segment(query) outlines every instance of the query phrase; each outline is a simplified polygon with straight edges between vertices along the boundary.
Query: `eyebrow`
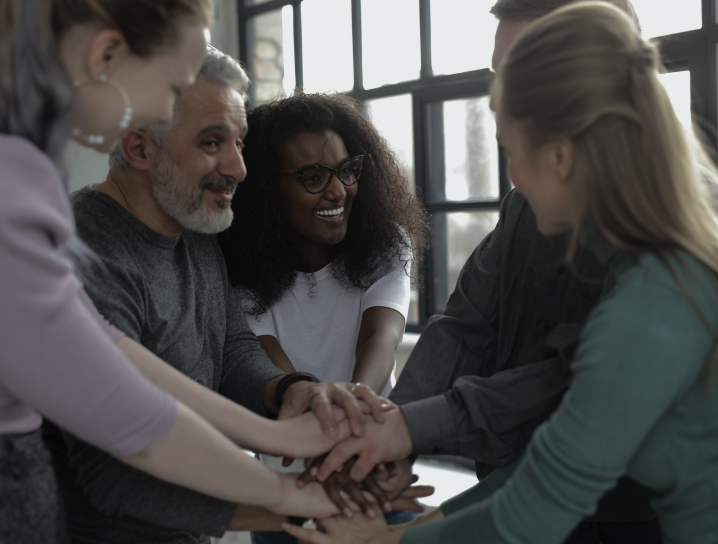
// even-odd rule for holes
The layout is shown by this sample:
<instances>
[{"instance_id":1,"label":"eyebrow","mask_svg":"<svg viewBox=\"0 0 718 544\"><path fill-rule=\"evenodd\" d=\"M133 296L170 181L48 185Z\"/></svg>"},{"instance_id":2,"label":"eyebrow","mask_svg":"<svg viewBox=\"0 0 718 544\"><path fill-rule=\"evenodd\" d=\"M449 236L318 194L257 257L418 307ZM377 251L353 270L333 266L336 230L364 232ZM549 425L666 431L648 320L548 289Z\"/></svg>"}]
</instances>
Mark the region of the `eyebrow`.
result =
<instances>
[{"instance_id":1,"label":"eyebrow","mask_svg":"<svg viewBox=\"0 0 718 544\"><path fill-rule=\"evenodd\" d=\"M200 139L205 136L211 133L218 132L225 132L225 133L230 131L228 125L224 123L216 123L208 125L201 130L197 135L197 139Z\"/></svg>"},{"instance_id":2,"label":"eyebrow","mask_svg":"<svg viewBox=\"0 0 718 544\"><path fill-rule=\"evenodd\" d=\"M325 166L327 165L322 165L318 163L311 163L299 167L299 168L295 169L295 171L318 166ZM347 156L347 157L341 160L337 166L340 166L349 160L351 157Z\"/></svg>"}]
</instances>

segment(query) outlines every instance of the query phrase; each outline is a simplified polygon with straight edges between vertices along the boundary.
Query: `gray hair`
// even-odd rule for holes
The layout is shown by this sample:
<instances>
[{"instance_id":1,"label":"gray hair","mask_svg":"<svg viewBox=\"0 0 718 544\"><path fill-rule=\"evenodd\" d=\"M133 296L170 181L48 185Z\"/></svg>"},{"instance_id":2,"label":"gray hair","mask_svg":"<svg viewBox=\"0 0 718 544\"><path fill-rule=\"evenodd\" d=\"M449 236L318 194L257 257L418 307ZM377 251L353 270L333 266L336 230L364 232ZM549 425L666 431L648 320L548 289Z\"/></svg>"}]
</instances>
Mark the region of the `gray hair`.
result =
<instances>
[{"instance_id":1,"label":"gray hair","mask_svg":"<svg viewBox=\"0 0 718 544\"><path fill-rule=\"evenodd\" d=\"M250 82L248 75L238 61L216 49L209 49L199 71L198 76L206 79L211 82L231 87L239 93L246 102L248 98L248 90ZM161 148L164 144L166 133L175 126L174 121L167 123L158 123L140 128ZM131 167L124 154L120 140L109 154L109 164L111 172L125 171ZM175 104L175 115L177 111L179 100Z\"/></svg>"}]
</instances>

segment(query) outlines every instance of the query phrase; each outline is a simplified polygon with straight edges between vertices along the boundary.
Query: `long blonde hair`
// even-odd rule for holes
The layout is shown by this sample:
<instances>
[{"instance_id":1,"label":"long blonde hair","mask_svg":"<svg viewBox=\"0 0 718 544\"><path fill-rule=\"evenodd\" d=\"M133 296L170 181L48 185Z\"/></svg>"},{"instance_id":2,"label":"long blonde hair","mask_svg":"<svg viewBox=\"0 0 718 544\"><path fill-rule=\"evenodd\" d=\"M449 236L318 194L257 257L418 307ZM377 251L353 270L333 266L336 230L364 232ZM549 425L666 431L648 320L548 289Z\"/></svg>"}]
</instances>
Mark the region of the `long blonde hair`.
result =
<instances>
[{"instance_id":1,"label":"long blonde hair","mask_svg":"<svg viewBox=\"0 0 718 544\"><path fill-rule=\"evenodd\" d=\"M669 253L682 249L693 255L718 277L718 218L703 168L716 171L694 133L681 125L658 75L661 66L656 48L642 38L634 22L621 11L603 2L581 2L558 9L525 29L511 48L500 70L501 90L499 106L507 116L522 123L534 145L538 146L556 136L570 137L575 147L575 175L580 209L589 225L612 246L630 255L650 251L663 258ZM575 229L568 256L575 250L580 229ZM715 332L699 310L699 315L715 338ZM717 351L706 369L709 373L716 361Z\"/></svg>"}]
</instances>

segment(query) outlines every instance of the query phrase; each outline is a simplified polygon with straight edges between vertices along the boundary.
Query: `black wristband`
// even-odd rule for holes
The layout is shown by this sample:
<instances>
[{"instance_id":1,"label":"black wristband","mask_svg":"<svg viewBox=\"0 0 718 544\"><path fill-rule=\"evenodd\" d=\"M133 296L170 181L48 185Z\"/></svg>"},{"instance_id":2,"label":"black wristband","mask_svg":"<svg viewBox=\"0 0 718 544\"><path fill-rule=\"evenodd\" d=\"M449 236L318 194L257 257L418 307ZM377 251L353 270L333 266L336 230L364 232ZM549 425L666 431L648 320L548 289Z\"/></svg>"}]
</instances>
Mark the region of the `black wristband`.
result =
<instances>
[{"instance_id":1,"label":"black wristband","mask_svg":"<svg viewBox=\"0 0 718 544\"><path fill-rule=\"evenodd\" d=\"M288 374L282 377L277 384L275 390L275 404L278 412L282 404L285 393L288 388L295 383L301 381L307 381L315 383L320 383L320 380L315 376L309 373L303 372L296 372L294 373Z\"/></svg>"}]
</instances>

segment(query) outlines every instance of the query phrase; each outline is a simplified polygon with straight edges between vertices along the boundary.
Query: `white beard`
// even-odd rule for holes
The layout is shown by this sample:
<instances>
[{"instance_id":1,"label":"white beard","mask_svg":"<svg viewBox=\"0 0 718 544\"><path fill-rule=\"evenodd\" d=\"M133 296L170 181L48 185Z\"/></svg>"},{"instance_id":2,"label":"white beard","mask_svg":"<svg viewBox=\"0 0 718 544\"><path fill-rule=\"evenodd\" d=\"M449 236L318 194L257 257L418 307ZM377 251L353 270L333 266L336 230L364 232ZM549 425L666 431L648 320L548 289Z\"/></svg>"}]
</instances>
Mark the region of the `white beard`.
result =
<instances>
[{"instance_id":1,"label":"white beard","mask_svg":"<svg viewBox=\"0 0 718 544\"><path fill-rule=\"evenodd\" d=\"M205 234L214 234L224 231L231 225L233 218L233 212L229 204L222 210L214 212L208 210L203 197L204 186L212 181L203 179L198 190L194 190L182 173L178 166L165 152L160 150L151 188L151 193L161 210L180 224L184 229Z\"/></svg>"}]
</instances>

